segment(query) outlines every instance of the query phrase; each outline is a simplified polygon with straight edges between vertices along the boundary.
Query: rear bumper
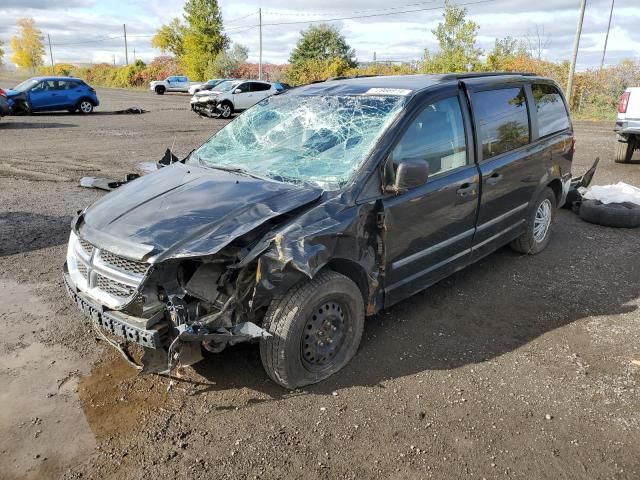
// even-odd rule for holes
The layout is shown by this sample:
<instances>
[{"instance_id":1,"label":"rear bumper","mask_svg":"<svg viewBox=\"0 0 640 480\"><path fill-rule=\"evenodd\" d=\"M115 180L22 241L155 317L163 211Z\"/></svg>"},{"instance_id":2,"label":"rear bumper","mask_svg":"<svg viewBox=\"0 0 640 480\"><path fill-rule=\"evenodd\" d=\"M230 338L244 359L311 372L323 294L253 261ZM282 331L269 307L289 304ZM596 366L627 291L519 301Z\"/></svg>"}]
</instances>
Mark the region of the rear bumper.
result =
<instances>
[{"instance_id":1,"label":"rear bumper","mask_svg":"<svg viewBox=\"0 0 640 480\"><path fill-rule=\"evenodd\" d=\"M159 349L163 347L161 342L160 329L155 325L149 329L136 325L131 321L132 317L116 311L105 310L103 306L95 303L76 289L72 282L68 273L64 271L64 281L67 292L78 308L83 312L85 316L110 333L117 336L145 347L155 349ZM145 322L144 318L139 320L141 323Z\"/></svg>"},{"instance_id":2,"label":"rear bumper","mask_svg":"<svg viewBox=\"0 0 640 480\"><path fill-rule=\"evenodd\" d=\"M640 119L628 119L616 121L613 131L619 134L640 134Z\"/></svg>"}]
</instances>

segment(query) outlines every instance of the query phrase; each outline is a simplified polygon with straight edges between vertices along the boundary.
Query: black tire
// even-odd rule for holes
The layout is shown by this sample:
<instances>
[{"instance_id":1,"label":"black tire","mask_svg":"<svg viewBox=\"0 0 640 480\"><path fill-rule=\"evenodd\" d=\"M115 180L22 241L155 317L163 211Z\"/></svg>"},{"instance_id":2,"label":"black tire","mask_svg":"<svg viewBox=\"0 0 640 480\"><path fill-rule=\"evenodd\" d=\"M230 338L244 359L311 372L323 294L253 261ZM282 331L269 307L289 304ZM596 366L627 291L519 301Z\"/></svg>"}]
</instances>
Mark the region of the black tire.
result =
<instances>
[{"instance_id":1,"label":"black tire","mask_svg":"<svg viewBox=\"0 0 640 480\"><path fill-rule=\"evenodd\" d=\"M520 237L511 242L510 247L517 252L534 255L539 253L544 250L550 241L551 233L551 228L555 215L557 204L557 199L552 189L547 186L540 194L528 212L526 230ZM539 223L536 224L540 209L550 208L549 213L550 217L543 235L536 234ZM542 207L544 203L547 207Z\"/></svg>"},{"instance_id":2,"label":"black tire","mask_svg":"<svg viewBox=\"0 0 640 480\"><path fill-rule=\"evenodd\" d=\"M155 93L159 95L163 95L165 93L166 89L164 86L160 85L161 86L156 86L154 90L155 90Z\"/></svg>"},{"instance_id":3,"label":"black tire","mask_svg":"<svg viewBox=\"0 0 640 480\"><path fill-rule=\"evenodd\" d=\"M86 114L84 115L90 114L92 113L94 108L93 104L90 100L86 99L81 99L78 103L76 109L82 114Z\"/></svg>"},{"instance_id":4,"label":"black tire","mask_svg":"<svg viewBox=\"0 0 640 480\"><path fill-rule=\"evenodd\" d=\"M633 138L629 138L627 142L618 141L616 142L615 157L614 159L616 163L629 163L633 155L635 142Z\"/></svg>"},{"instance_id":5,"label":"black tire","mask_svg":"<svg viewBox=\"0 0 640 480\"><path fill-rule=\"evenodd\" d=\"M590 223L606 226L620 228L635 228L640 226L640 206L630 202L622 203L618 203L604 204L596 200L585 200L580 204L579 217Z\"/></svg>"},{"instance_id":6,"label":"black tire","mask_svg":"<svg viewBox=\"0 0 640 480\"><path fill-rule=\"evenodd\" d=\"M233 106L230 102L226 101L221 104L220 108L220 117L226 119L230 118L233 114L234 110ZM221 108L223 107L229 107L227 108Z\"/></svg>"},{"instance_id":7,"label":"black tire","mask_svg":"<svg viewBox=\"0 0 640 480\"><path fill-rule=\"evenodd\" d=\"M361 338L364 325L364 306L361 292L355 283L344 275L329 270L321 272L312 279L298 284L283 296L273 300L265 316L264 327L273 335L260 342L260 351L262 363L266 372L272 380L287 389L293 389L322 381L342 368L350 361L357 351Z\"/></svg>"}]
</instances>

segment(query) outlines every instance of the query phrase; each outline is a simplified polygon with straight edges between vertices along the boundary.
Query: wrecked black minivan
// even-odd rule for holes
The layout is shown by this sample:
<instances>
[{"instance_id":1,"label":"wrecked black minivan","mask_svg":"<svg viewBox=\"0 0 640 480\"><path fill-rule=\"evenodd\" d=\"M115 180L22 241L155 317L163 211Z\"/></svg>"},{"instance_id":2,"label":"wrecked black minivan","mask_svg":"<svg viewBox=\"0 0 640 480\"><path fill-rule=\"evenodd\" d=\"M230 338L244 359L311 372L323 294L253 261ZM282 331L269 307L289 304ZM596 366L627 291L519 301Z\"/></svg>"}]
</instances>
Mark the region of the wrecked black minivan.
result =
<instances>
[{"instance_id":1,"label":"wrecked black minivan","mask_svg":"<svg viewBox=\"0 0 640 480\"><path fill-rule=\"evenodd\" d=\"M366 317L406 298L508 243L522 253L537 254L548 244L555 209L564 202L570 184L574 137L562 92L552 80L521 74L467 74L463 75L422 75L358 78L311 84L265 99L234 120L182 160L125 184L81 212L73 222L64 274L68 292L82 310L107 332L144 347L144 369L159 372L200 360L203 348L214 353L239 342L258 341L263 365L270 378L284 387L293 388L321 381L347 364L357 351Z\"/></svg>"}]
</instances>

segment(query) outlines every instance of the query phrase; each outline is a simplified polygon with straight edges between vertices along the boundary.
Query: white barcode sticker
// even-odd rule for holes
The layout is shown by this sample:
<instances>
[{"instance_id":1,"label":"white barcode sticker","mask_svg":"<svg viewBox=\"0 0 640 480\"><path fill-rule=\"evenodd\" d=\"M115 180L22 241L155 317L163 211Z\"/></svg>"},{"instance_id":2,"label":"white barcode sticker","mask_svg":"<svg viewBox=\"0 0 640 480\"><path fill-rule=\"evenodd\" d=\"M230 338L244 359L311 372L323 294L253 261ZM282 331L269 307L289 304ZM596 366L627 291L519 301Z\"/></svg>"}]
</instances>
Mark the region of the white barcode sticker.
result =
<instances>
[{"instance_id":1,"label":"white barcode sticker","mask_svg":"<svg viewBox=\"0 0 640 480\"><path fill-rule=\"evenodd\" d=\"M407 89L389 88L371 88L364 94L369 95L391 95L406 96L411 94L412 90Z\"/></svg>"}]
</instances>

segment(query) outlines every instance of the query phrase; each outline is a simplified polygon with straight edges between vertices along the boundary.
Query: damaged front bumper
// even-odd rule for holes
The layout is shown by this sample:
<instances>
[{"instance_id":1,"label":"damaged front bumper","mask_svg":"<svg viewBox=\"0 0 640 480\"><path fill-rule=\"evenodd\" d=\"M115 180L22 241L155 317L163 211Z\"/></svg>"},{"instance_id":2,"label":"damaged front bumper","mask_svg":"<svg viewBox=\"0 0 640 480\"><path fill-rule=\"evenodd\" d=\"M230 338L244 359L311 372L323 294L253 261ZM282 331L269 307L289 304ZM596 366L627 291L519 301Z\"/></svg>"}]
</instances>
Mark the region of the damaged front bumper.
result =
<instances>
[{"instance_id":1,"label":"damaged front bumper","mask_svg":"<svg viewBox=\"0 0 640 480\"><path fill-rule=\"evenodd\" d=\"M271 336L269 332L251 322L242 322L230 327L219 327L214 330L195 324L174 325L163 313L150 319L134 317L120 311L110 310L95 302L75 287L65 266L64 281L67 292L79 309L97 326L127 342L138 344L146 350L142 359L146 372L159 372L169 370L179 362L186 365L195 363L202 358L199 345L203 344L209 351L219 351L228 345L255 340ZM173 350L176 354L171 356L172 346Z\"/></svg>"},{"instance_id":2,"label":"damaged front bumper","mask_svg":"<svg viewBox=\"0 0 640 480\"><path fill-rule=\"evenodd\" d=\"M222 112L218 108L220 104L216 99L205 97L204 99L198 98L192 99L191 104L191 109L196 113L202 116L216 118L220 116Z\"/></svg>"}]
</instances>

